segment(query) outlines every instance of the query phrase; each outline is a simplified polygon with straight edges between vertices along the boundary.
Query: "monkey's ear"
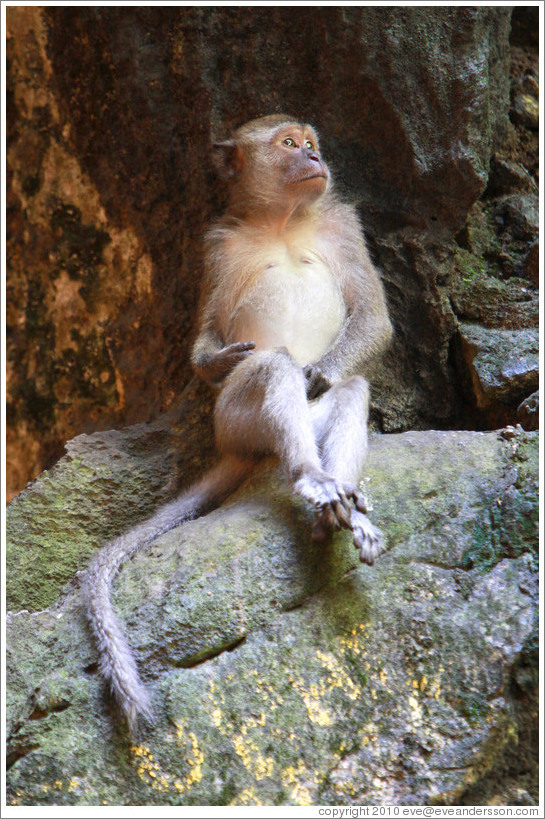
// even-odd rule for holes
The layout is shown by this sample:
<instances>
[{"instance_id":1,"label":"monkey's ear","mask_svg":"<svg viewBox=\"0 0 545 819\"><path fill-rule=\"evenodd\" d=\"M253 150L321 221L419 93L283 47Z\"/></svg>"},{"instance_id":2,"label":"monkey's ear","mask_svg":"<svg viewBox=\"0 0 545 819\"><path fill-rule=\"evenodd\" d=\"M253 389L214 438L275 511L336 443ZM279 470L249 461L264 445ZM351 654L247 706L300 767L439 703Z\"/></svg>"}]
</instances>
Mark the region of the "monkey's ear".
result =
<instances>
[{"instance_id":1,"label":"monkey's ear","mask_svg":"<svg viewBox=\"0 0 545 819\"><path fill-rule=\"evenodd\" d=\"M217 142L212 145L212 155L215 167L219 175L222 179L232 179L239 175L242 169L244 160L242 151L239 145L233 140L227 140L229 141Z\"/></svg>"}]
</instances>

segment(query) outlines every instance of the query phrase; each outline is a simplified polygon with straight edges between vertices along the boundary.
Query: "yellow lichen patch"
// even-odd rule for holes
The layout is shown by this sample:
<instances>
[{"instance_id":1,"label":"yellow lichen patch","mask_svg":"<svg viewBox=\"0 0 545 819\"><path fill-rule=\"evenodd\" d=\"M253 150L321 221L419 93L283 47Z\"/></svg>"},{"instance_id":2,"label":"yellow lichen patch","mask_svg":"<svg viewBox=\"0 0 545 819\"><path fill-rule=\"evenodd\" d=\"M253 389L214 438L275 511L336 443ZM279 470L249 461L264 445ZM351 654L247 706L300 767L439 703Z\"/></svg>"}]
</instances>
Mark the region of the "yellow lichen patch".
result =
<instances>
[{"instance_id":1,"label":"yellow lichen patch","mask_svg":"<svg viewBox=\"0 0 545 819\"><path fill-rule=\"evenodd\" d=\"M437 673L435 680L430 683L428 692L430 696L433 696L437 700L441 697L441 682L442 676L444 672L444 667L440 666Z\"/></svg>"},{"instance_id":2,"label":"yellow lichen patch","mask_svg":"<svg viewBox=\"0 0 545 819\"><path fill-rule=\"evenodd\" d=\"M214 688L211 685L210 699L214 707L211 713L212 722L224 736L229 738L233 745L235 752L242 762L245 768L258 780L273 776L275 764L273 757L265 757L260 750L260 738L269 739L269 735L273 729L269 729L266 735L265 730L267 723L267 713L263 710L256 716L248 717L239 728L227 717L218 702ZM254 669L252 673L257 693L269 710L273 710L281 704L282 699L271 686L260 678ZM224 700L222 696L222 705Z\"/></svg>"},{"instance_id":3,"label":"yellow lichen patch","mask_svg":"<svg viewBox=\"0 0 545 819\"><path fill-rule=\"evenodd\" d=\"M352 679L334 654L318 650L315 655L327 672L326 676L321 677L317 683L312 683L307 686L301 678L290 677L290 681L305 703L310 721L321 726L330 726L333 721L327 709L321 702L322 698L332 690L339 687L350 699L355 700L361 696L361 688Z\"/></svg>"},{"instance_id":4,"label":"yellow lichen patch","mask_svg":"<svg viewBox=\"0 0 545 819\"><path fill-rule=\"evenodd\" d=\"M304 762L301 758L297 763L297 767L292 766L288 766L281 771L281 781L286 787L297 782L298 777L306 773L306 767Z\"/></svg>"},{"instance_id":5,"label":"yellow lichen patch","mask_svg":"<svg viewBox=\"0 0 545 819\"><path fill-rule=\"evenodd\" d=\"M361 747L365 747L368 743L375 742L378 738L378 729L376 725L372 723L370 723L361 728L358 733L361 737L360 743Z\"/></svg>"},{"instance_id":6,"label":"yellow lichen patch","mask_svg":"<svg viewBox=\"0 0 545 819\"><path fill-rule=\"evenodd\" d=\"M137 765L137 773L142 781L155 790L164 791L169 791L169 777L162 772L159 765L155 760L149 748L145 746L131 746L130 751L133 758Z\"/></svg>"},{"instance_id":7,"label":"yellow lichen patch","mask_svg":"<svg viewBox=\"0 0 545 819\"><path fill-rule=\"evenodd\" d=\"M256 679L257 685L256 691L265 705L272 711L283 704L284 701L282 696L273 687L273 686L261 679Z\"/></svg>"},{"instance_id":8,"label":"yellow lichen patch","mask_svg":"<svg viewBox=\"0 0 545 819\"><path fill-rule=\"evenodd\" d=\"M360 624L351 630L350 635L344 636L339 638L340 651L343 655L348 650L354 655L358 656L363 653L366 653L366 642L368 638L368 625L364 624Z\"/></svg>"},{"instance_id":9,"label":"yellow lichen patch","mask_svg":"<svg viewBox=\"0 0 545 819\"><path fill-rule=\"evenodd\" d=\"M230 803L230 805L247 805L262 806L262 804L258 798L255 794L253 786L244 790L233 799Z\"/></svg>"},{"instance_id":10,"label":"yellow lichen patch","mask_svg":"<svg viewBox=\"0 0 545 819\"><path fill-rule=\"evenodd\" d=\"M426 696L435 698L437 701L441 694L441 678L444 668L440 667L437 675L435 679L430 681L424 674L419 681L413 680L413 688L421 693L426 693Z\"/></svg>"},{"instance_id":11,"label":"yellow lichen patch","mask_svg":"<svg viewBox=\"0 0 545 819\"><path fill-rule=\"evenodd\" d=\"M220 708L216 707L212 713L212 719L214 724L217 728L221 728L223 717L222 712Z\"/></svg>"},{"instance_id":12,"label":"yellow lichen patch","mask_svg":"<svg viewBox=\"0 0 545 819\"><path fill-rule=\"evenodd\" d=\"M328 711L324 708L320 702L316 692L316 686L311 686L311 691L306 691L302 686L299 690L307 709L309 720L314 723L321 726L327 726L332 725L333 721Z\"/></svg>"},{"instance_id":13,"label":"yellow lichen patch","mask_svg":"<svg viewBox=\"0 0 545 819\"><path fill-rule=\"evenodd\" d=\"M307 786L300 781L302 777L308 779L306 766L303 760L299 759L297 766L287 766L281 773L281 781L286 788L290 788L290 796L292 801L299 806L309 806L313 804L312 798ZM314 775L313 780L316 781L316 776Z\"/></svg>"},{"instance_id":14,"label":"yellow lichen patch","mask_svg":"<svg viewBox=\"0 0 545 819\"><path fill-rule=\"evenodd\" d=\"M270 757L263 757L257 744L244 734L248 733L245 725L243 730L237 735L232 738L232 740L235 751L241 760L244 766L258 781L265 778L273 776L274 768L274 760Z\"/></svg>"},{"instance_id":15,"label":"yellow lichen patch","mask_svg":"<svg viewBox=\"0 0 545 819\"><path fill-rule=\"evenodd\" d=\"M299 783L297 783L294 787L291 792L291 799L296 805L301 806L311 806L313 803L310 793L307 788Z\"/></svg>"},{"instance_id":16,"label":"yellow lichen patch","mask_svg":"<svg viewBox=\"0 0 545 819\"><path fill-rule=\"evenodd\" d=\"M81 787L80 780L76 778L72 778L69 783L67 788L68 792L72 792Z\"/></svg>"},{"instance_id":17,"label":"yellow lichen patch","mask_svg":"<svg viewBox=\"0 0 545 819\"><path fill-rule=\"evenodd\" d=\"M318 650L316 653L318 658L329 672L326 683L328 691L337 687L342 689L351 700L355 700L361 696L361 689L351 678L339 661L332 653Z\"/></svg>"},{"instance_id":18,"label":"yellow lichen patch","mask_svg":"<svg viewBox=\"0 0 545 819\"><path fill-rule=\"evenodd\" d=\"M416 696L410 695L408 699L409 706L411 710L410 719L411 723L416 726L421 724L422 720L422 707L418 699L417 691L415 692Z\"/></svg>"},{"instance_id":19,"label":"yellow lichen patch","mask_svg":"<svg viewBox=\"0 0 545 819\"><path fill-rule=\"evenodd\" d=\"M176 723L177 733L177 743L179 747L186 749L187 755L185 759L189 769L185 776L177 779L174 786L179 793L190 791L195 784L201 781L203 775L202 768L205 759L204 755L200 749L197 737L192 731L188 731L183 722Z\"/></svg>"},{"instance_id":20,"label":"yellow lichen patch","mask_svg":"<svg viewBox=\"0 0 545 819\"><path fill-rule=\"evenodd\" d=\"M334 785L335 792L341 797L354 797L358 795L358 790L355 786L353 781L350 780L342 782L336 782Z\"/></svg>"}]
</instances>

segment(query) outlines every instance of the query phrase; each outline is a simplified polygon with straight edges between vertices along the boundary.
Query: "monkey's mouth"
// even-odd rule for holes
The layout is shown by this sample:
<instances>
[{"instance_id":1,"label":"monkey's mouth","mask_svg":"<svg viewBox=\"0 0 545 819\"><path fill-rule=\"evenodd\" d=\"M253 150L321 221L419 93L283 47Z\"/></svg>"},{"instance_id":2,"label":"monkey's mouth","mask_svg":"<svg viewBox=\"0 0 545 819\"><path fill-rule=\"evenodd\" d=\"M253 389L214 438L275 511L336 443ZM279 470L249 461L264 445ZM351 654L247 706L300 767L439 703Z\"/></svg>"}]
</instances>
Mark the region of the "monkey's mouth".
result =
<instances>
[{"instance_id":1,"label":"monkey's mouth","mask_svg":"<svg viewBox=\"0 0 545 819\"><path fill-rule=\"evenodd\" d=\"M295 184L315 179L322 179L327 180L328 176L325 172L318 172L316 173L296 178L291 181Z\"/></svg>"}]
</instances>

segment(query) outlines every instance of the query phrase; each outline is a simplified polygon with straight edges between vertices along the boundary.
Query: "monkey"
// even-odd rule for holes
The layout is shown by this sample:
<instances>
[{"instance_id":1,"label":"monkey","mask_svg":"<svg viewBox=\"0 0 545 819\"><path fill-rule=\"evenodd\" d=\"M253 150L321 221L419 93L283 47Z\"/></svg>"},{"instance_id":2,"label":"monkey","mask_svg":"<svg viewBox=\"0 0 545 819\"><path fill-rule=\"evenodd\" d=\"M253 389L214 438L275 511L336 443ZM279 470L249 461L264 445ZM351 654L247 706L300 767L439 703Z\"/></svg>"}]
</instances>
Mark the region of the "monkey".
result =
<instances>
[{"instance_id":1,"label":"monkey","mask_svg":"<svg viewBox=\"0 0 545 819\"><path fill-rule=\"evenodd\" d=\"M89 566L83 591L88 618L98 646L100 675L107 681L132 734L141 718L153 718L148 691L141 681L134 658L110 600L111 584L122 564L163 533L220 505L267 456L277 456L295 495L305 499L314 509L311 537L322 542L340 528L350 529L361 561L372 565L383 548L381 532L368 520L365 498L356 486L367 453L369 386L363 374L370 362L386 349L393 333L379 272L372 263L355 207L341 201L334 191L330 171L321 156L314 127L278 113L240 126L231 139L213 144L213 160L220 177L226 181L230 197L224 215L209 229L204 241L205 271L191 366L217 393L214 414L215 440L220 460L206 475L151 517L98 552Z\"/></svg>"}]
</instances>

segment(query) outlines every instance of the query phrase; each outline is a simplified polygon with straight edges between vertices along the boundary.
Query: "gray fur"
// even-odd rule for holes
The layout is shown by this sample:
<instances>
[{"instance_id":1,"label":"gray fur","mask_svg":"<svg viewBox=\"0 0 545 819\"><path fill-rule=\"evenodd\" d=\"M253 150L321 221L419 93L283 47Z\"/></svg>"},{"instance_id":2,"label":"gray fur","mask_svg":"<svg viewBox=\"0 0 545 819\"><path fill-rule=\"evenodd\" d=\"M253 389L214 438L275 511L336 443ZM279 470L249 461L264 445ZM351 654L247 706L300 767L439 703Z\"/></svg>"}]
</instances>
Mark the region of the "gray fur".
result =
<instances>
[{"instance_id":1,"label":"gray fur","mask_svg":"<svg viewBox=\"0 0 545 819\"><path fill-rule=\"evenodd\" d=\"M152 713L150 697L140 678L135 660L111 601L111 585L121 566L149 543L187 520L200 516L221 503L224 498L231 494L252 469L252 461L234 457L225 457L192 488L161 508L151 517L131 530L112 541L95 555L88 569L83 588L84 602L99 654L99 672L106 681L128 725L131 734L135 733L139 716L151 721Z\"/></svg>"}]
</instances>

